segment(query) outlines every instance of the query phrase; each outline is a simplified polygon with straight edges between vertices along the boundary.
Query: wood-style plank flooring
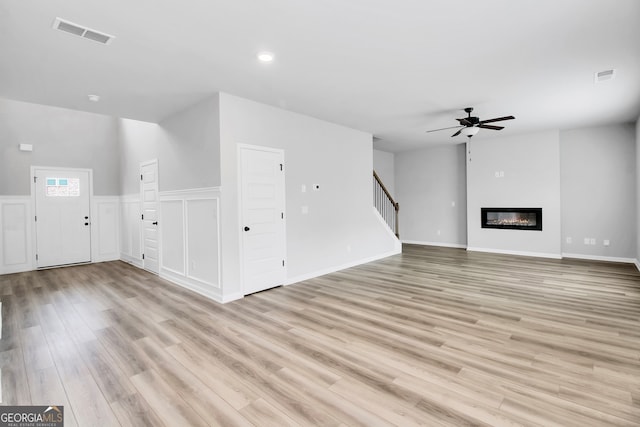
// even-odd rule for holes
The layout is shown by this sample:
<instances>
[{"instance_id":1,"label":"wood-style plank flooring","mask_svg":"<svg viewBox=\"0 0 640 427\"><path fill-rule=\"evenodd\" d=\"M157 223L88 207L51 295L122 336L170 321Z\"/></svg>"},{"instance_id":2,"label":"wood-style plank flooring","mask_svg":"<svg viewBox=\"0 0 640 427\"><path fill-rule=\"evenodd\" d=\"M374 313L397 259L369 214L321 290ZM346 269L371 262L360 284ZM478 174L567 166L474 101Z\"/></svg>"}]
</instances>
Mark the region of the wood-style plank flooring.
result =
<instances>
[{"instance_id":1,"label":"wood-style plank flooring","mask_svg":"<svg viewBox=\"0 0 640 427\"><path fill-rule=\"evenodd\" d=\"M65 405L66 426L313 426L466 426L538 425L543 426L640 426L640 275L633 265L569 260L551 260L467 252L463 250L405 245L403 254L291 286L265 291L222 306L124 263L114 262L0 276L3 323L0 356L3 404Z\"/></svg>"}]
</instances>

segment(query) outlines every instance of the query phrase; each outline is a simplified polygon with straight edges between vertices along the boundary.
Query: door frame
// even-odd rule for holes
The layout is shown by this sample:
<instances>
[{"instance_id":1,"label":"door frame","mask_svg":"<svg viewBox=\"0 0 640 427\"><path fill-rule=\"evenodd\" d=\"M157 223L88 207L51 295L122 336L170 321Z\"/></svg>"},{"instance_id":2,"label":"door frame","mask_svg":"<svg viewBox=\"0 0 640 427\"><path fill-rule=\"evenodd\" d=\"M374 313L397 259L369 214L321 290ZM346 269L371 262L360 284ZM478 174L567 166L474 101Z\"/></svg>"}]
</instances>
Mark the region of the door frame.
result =
<instances>
[{"instance_id":1,"label":"door frame","mask_svg":"<svg viewBox=\"0 0 640 427\"><path fill-rule=\"evenodd\" d=\"M283 221L285 272L285 281L280 285L284 285L288 276L287 235L286 192L286 169L285 150L277 148L241 143L237 143L237 184L238 228L237 232L238 240L238 246L239 266L240 268L239 275L241 287L241 294L245 296L245 280L244 251L244 242L242 226L243 224L243 193L242 188L243 184L242 151L244 149L269 152L274 153L278 153L282 155L284 172L283 179L283 206L284 216Z\"/></svg>"},{"instance_id":2,"label":"door frame","mask_svg":"<svg viewBox=\"0 0 640 427\"><path fill-rule=\"evenodd\" d=\"M139 204L139 208L140 212L139 216L141 225L139 234L140 244L140 256L141 268L146 271L159 275L162 268L162 240L160 223L161 225L161 210L159 186L159 162L157 158L152 159L140 162L138 171L141 176L139 183L139 195L140 199ZM145 268L145 259L143 258L145 253L144 222L142 218L144 210L144 192L142 176L142 171L143 167L152 164L156 164L156 194L157 198L156 202L157 218L158 223L157 230L158 260L158 271L156 272Z\"/></svg>"},{"instance_id":3,"label":"door frame","mask_svg":"<svg viewBox=\"0 0 640 427\"><path fill-rule=\"evenodd\" d=\"M93 263L93 242L97 242L97 227L92 226L94 222L93 203L94 190L93 187L93 168L87 168L56 167L42 166L38 166L30 165L30 179L31 201L32 210L33 214L31 219L32 251L31 257L32 259L32 270L38 270L36 257L38 249L37 246L37 234L35 218L37 214L36 195L36 184L35 179L36 175L35 171L42 169L60 171L88 172L89 204L90 238L90 263Z\"/></svg>"}]
</instances>

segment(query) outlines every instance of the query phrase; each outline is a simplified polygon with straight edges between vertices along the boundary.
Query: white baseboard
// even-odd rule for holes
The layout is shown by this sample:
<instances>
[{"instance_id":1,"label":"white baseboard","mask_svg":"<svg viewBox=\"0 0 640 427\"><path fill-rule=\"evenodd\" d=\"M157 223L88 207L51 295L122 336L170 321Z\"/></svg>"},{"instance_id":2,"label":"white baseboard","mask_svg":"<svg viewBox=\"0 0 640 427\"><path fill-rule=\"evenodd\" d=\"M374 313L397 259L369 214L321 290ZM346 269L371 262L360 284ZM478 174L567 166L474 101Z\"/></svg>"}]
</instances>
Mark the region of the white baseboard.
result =
<instances>
[{"instance_id":1,"label":"white baseboard","mask_svg":"<svg viewBox=\"0 0 640 427\"><path fill-rule=\"evenodd\" d=\"M162 268L159 274L160 277L184 288L188 289L215 301L221 303L224 301L219 288L209 287L204 284L197 283L192 280L190 280L179 274L175 273L170 270Z\"/></svg>"},{"instance_id":2,"label":"white baseboard","mask_svg":"<svg viewBox=\"0 0 640 427\"><path fill-rule=\"evenodd\" d=\"M120 256L120 260L126 262L135 266L139 268L143 268L143 264L142 259L139 259L126 254L121 253Z\"/></svg>"},{"instance_id":3,"label":"white baseboard","mask_svg":"<svg viewBox=\"0 0 640 427\"><path fill-rule=\"evenodd\" d=\"M600 261L613 262L624 263L628 263L635 264L640 271L640 265L636 259L619 257L614 257L591 255L580 254L568 253L562 253L562 258L570 258L587 260Z\"/></svg>"},{"instance_id":4,"label":"white baseboard","mask_svg":"<svg viewBox=\"0 0 640 427\"><path fill-rule=\"evenodd\" d=\"M332 273L349 268L364 264L402 253L401 248L389 252L351 262L338 266L331 267L321 270L289 278L282 284L286 286Z\"/></svg>"},{"instance_id":5,"label":"white baseboard","mask_svg":"<svg viewBox=\"0 0 640 427\"><path fill-rule=\"evenodd\" d=\"M467 247L467 251L481 252L501 254L522 256L533 257L537 257L557 259L562 259L562 254L534 252L505 250L486 248Z\"/></svg>"},{"instance_id":6,"label":"white baseboard","mask_svg":"<svg viewBox=\"0 0 640 427\"><path fill-rule=\"evenodd\" d=\"M467 248L466 244L460 244L440 242L428 242L424 241L404 240L403 238L402 243L419 245L426 246L433 246L453 248L460 248L464 249Z\"/></svg>"}]
</instances>

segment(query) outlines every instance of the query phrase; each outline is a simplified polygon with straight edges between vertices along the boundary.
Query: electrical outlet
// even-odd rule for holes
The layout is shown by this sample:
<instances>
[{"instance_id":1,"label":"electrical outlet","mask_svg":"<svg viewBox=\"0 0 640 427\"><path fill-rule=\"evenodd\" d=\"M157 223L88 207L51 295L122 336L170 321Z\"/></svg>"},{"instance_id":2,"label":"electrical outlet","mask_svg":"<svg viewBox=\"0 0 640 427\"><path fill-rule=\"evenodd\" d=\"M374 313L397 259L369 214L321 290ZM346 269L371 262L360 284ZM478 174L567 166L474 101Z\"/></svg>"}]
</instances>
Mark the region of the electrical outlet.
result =
<instances>
[{"instance_id":1,"label":"electrical outlet","mask_svg":"<svg viewBox=\"0 0 640 427\"><path fill-rule=\"evenodd\" d=\"M304 184L302 184L301 187L301 192L304 193L307 191L306 185Z\"/></svg>"},{"instance_id":2,"label":"electrical outlet","mask_svg":"<svg viewBox=\"0 0 640 427\"><path fill-rule=\"evenodd\" d=\"M590 240L590 244L592 245L596 245L597 243L595 238L591 238Z\"/></svg>"},{"instance_id":3,"label":"electrical outlet","mask_svg":"<svg viewBox=\"0 0 640 427\"><path fill-rule=\"evenodd\" d=\"M606 239L608 240L603 240L603 245L607 247L610 246L610 240Z\"/></svg>"},{"instance_id":4,"label":"electrical outlet","mask_svg":"<svg viewBox=\"0 0 640 427\"><path fill-rule=\"evenodd\" d=\"M566 237L566 243L568 244L572 244L572 237Z\"/></svg>"},{"instance_id":5,"label":"electrical outlet","mask_svg":"<svg viewBox=\"0 0 640 427\"><path fill-rule=\"evenodd\" d=\"M308 214L309 210L308 205L307 207L306 205L301 207L301 213L304 215Z\"/></svg>"},{"instance_id":6,"label":"electrical outlet","mask_svg":"<svg viewBox=\"0 0 640 427\"><path fill-rule=\"evenodd\" d=\"M590 243L590 239L587 237L584 238L584 243L585 245L589 245Z\"/></svg>"}]
</instances>

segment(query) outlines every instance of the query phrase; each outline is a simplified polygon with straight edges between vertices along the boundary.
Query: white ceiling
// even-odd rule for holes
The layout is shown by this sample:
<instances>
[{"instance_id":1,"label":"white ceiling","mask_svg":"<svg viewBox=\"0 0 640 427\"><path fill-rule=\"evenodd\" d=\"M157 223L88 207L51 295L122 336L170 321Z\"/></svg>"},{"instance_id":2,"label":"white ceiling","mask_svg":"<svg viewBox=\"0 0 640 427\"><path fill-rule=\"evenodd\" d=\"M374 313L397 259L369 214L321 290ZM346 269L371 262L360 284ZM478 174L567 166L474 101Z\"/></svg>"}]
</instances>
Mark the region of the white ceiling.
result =
<instances>
[{"instance_id":1,"label":"white ceiling","mask_svg":"<svg viewBox=\"0 0 640 427\"><path fill-rule=\"evenodd\" d=\"M497 135L635 121L640 114L640 0L125 0L0 0L0 93L1 97L156 122L218 91L230 93L372 133L377 148L396 151L465 141L463 136L451 138L452 130L425 134L425 130L456 125L464 107L473 106L481 120L510 114L517 117L501 131L482 130L474 139ZM51 29L56 16L117 37L107 46ZM614 67L618 72L615 80L595 85L593 73ZM277 57L272 64L259 64L254 55L261 50L273 51ZM87 94L101 94L100 103L88 102Z\"/></svg>"}]
</instances>

